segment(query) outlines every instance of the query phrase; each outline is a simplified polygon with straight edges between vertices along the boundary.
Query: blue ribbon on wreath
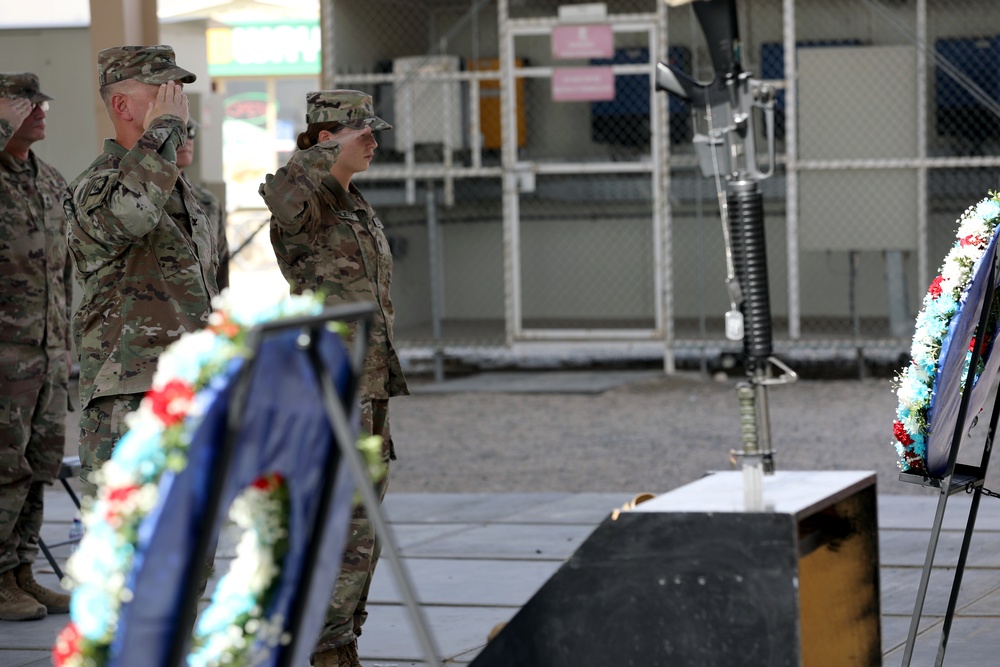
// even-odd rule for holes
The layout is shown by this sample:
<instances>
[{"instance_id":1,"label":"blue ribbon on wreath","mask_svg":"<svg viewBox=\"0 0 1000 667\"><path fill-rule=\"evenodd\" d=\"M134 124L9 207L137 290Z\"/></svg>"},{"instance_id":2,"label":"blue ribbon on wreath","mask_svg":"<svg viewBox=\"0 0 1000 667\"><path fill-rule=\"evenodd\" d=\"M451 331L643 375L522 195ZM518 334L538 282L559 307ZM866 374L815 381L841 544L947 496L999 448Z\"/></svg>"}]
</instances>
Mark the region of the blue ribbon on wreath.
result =
<instances>
[{"instance_id":1,"label":"blue ribbon on wreath","mask_svg":"<svg viewBox=\"0 0 1000 667\"><path fill-rule=\"evenodd\" d=\"M983 307L991 307L984 303L990 273L997 251L997 234L994 233L985 251L974 268L974 274L943 339L928 412L927 459L927 471L933 477L944 477L949 460L962 397L962 387L968 371L969 345L978 323ZM989 346L983 351L984 369L975 380L962 428L963 434L968 432L986 400L1000 365L1000 355L991 354L996 331L990 331Z\"/></svg>"}]
</instances>

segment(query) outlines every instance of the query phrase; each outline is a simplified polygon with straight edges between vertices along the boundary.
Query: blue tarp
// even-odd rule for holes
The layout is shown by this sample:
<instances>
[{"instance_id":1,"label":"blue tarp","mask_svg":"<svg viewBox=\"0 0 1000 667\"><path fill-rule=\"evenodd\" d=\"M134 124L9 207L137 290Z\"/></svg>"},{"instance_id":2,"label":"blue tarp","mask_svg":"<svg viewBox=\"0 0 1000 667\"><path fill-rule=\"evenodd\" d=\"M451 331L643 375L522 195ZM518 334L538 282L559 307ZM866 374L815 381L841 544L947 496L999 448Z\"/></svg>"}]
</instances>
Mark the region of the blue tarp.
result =
<instances>
[{"instance_id":1,"label":"blue tarp","mask_svg":"<svg viewBox=\"0 0 1000 667\"><path fill-rule=\"evenodd\" d=\"M228 470L216 471L217 456L225 436L227 419L241 362L234 362L216 388L217 395L192 440L187 468L179 474L166 473L162 479L160 503L142 524L130 588L136 593L134 599L122 607L121 620L109 663L110 667L163 667L176 626L184 583L199 576L204 563L197 562L193 553L198 529L211 519L215 538L234 498L261 475L277 471L286 478L290 496L289 550L283 565L281 583L271 610L289 618L294 608L305 607L296 653L289 664L306 665L323 620L341 559L352 507L353 485L347 465L338 465L331 509L322 536L313 535L312 527L319 508L319 490L332 465L330 454L337 456L337 445L323 405L321 390L306 352L295 345L299 332L292 330L265 339L254 359L245 412ZM339 394L343 396L352 374L347 354L335 335L324 331L317 346ZM320 539L320 559L305 599L294 600L307 548L311 539ZM223 484L218 516L207 517L204 505L211 484ZM255 665L276 665L282 651L276 650Z\"/></svg>"}]
</instances>

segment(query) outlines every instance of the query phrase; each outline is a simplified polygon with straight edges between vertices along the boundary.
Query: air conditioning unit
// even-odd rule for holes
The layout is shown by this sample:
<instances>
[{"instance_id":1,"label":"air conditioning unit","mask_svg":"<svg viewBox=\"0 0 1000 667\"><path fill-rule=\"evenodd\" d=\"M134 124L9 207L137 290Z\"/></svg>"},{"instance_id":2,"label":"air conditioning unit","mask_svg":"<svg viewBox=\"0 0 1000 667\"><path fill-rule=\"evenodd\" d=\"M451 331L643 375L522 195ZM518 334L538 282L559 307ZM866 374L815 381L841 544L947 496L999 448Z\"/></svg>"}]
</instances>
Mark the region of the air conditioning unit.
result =
<instances>
[{"instance_id":1,"label":"air conditioning unit","mask_svg":"<svg viewBox=\"0 0 1000 667\"><path fill-rule=\"evenodd\" d=\"M461 61L459 56L416 56L393 59L393 73L403 77L395 82L393 93L393 109L396 150L403 151L420 144L438 144L451 149L465 148L466 144L466 110L462 82L456 79L452 80L433 78L443 74L455 74L461 71Z\"/></svg>"}]
</instances>

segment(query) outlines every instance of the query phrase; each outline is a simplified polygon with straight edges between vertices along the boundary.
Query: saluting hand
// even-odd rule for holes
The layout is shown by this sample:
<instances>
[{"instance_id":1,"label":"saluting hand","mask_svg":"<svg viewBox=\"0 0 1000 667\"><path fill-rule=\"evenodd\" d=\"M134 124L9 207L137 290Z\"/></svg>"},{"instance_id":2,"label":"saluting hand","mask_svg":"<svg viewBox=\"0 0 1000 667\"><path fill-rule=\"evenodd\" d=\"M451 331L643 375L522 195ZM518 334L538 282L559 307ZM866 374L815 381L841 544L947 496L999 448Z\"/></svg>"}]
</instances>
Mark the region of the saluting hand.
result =
<instances>
[{"instance_id":1,"label":"saluting hand","mask_svg":"<svg viewBox=\"0 0 1000 667\"><path fill-rule=\"evenodd\" d=\"M160 85L154 102L150 103L144 120L143 128L147 129L153 120L160 116L169 114L179 116L185 124L189 117L189 103L187 95L183 91L183 85L171 81Z\"/></svg>"},{"instance_id":2,"label":"saluting hand","mask_svg":"<svg viewBox=\"0 0 1000 667\"><path fill-rule=\"evenodd\" d=\"M18 98L14 99L6 98L0 98L0 118L6 120L11 123L14 129L17 130L32 111L33 105L31 101L25 98Z\"/></svg>"},{"instance_id":3,"label":"saluting hand","mask_svg":"<svg viewBox=\"0 0 1000 667\"><path fill-rule=\"evenodd\" d=\"M339 139L330 139L317 143L311 150L315 152L313 163L316 168L320 168L325 171L329 171L338 159L342 149L341 142Z\"/></svg>"}]
</instances>

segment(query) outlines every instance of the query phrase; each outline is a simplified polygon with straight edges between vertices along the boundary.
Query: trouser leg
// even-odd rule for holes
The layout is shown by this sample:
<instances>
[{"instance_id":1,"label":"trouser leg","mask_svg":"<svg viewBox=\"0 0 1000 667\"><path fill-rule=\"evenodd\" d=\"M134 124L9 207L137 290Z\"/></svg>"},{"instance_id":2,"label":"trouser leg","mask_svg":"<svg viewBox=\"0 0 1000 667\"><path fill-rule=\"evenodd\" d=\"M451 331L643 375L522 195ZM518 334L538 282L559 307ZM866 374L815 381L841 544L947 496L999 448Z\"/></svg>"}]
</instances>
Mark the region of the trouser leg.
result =
<instances>
[{"instance_id":1,"label":"trouser leg","mask_svg":"<svg viewBox=\"0 0 1000 667\"><path fill-rule=\"evenodd\" d=\"M13 570L20 561L22 531L17 527L30 491L34 474L27 456L27 452L31 437L32 420L46 379L46 362L43 350L26 346L5 345L0 348L0 573Z\"/></svg>"},{"instance_id":2,"label":"trouser leg","mask_svg":"<svg viewBox=\"0 0 1000 667\"><path fill-rule=\"evenodd\" d=\"M368 614L366 605L371 583L381 552L381 540L377 538L373 524L364 506L360 505L355 508L350 522L345 549L331 600L315 651L320 652L348 644L360 635ZM388 400L367 400L362 403L361 434L373 433L383 438L383 459L385 463L385 476L377 483L376 492L380 503L383 499L389 482L389 461L392 445L388 422Z\"/></svg>"},{"instance_id":3,"label":"trouser leg","mask_svg":"<svg viewBox=\"0 0 1000 667\"><path fill-rule=\"evenodd\" d=\"M142 394L125 394L127 395L104 396L94 399L81 411L79 453L81 464L81 472L80 477L83 495L88 498L96 495L97 486L95 482L94 475L111 456L115 445L128 429L124 417L137 410L142 398Z\"/></svg>"},{"instance_id":4,"label":"trouser leg","mask_svg":"<svg viewBox=\"0 0 1000 667\"><path fill-rule=\"evenodd\" d=\"M19 534L18 554L20 563L34 563L39 551L38 543L44 516L44 499L45 485L52 484L57 477L65 451L65 430L68 390L68 372L66 356L63 350L48 351L46 377L37 401L31 424L31 431L25 455L32 472L32 479L24 505L15 529Z\"/></svg>"}]
</instances>

